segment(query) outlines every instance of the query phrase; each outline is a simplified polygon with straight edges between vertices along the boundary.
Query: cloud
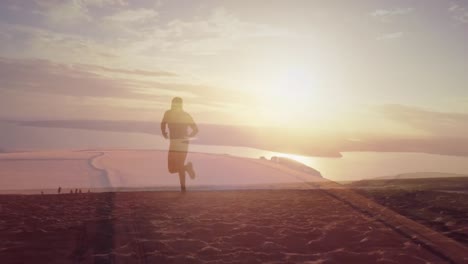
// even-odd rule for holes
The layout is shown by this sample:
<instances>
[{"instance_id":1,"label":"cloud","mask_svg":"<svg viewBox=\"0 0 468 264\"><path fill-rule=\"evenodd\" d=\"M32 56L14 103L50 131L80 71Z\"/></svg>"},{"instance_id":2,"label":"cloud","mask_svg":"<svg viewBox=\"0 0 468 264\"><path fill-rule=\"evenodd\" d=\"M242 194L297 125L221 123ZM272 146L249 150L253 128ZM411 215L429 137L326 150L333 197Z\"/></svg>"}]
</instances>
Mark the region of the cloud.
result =
<instances>
[{"instance_id":1,"label":"cloud","mask_svg":"<svg viewBox=\"0 0 468 264\"><path fill-rule=\"evenodd\" d=\"M51 23L56 24L64 24L68 25L81 23L84 22L89 22L93 20L85 8L77 2L73 1L74 2L66 2L56 5L52 8L48 10L47 17Z\"/></svg>"},{"instance_id":2,"label":"cloud","mask_svg":"<svg viewBox=\"0 0 468 264\"><path fill-rule=\"evenodd\" d=\"M203 18L198 17L192 18L175 18L169 21L165 26L161 27L156 26L152 32L144 35L143 39L133 46L142 52L155 51L153 50L176 52L182 55L211 55L230 50L238 47L239 43L257 38L290 36L291 32L288 30L263 24L247 22L240 19L231 13L222 8L214 8L208 16Z\"/></svg>"},{"instance_id":3,"label":"cloud","mask_svg":"<svg viewBox=\"0 0 468 264\"><path fill-rule=\"evenodd\" d=\"M10 47L7 53L0 54L0 56L39 58L67 63L104 64L108 66L115 65L127 65L131 67L157 67L161 65L170 69L178 69L199 66L198 56L213 55L234 50L254 42L253 38L278 37L290 36L291 32L283 28L243 20L222 8L212 9L207 16L199 17L179 16L166 17L161 21L158 14L159 10L132 6L127 9L116 7L96 10L96 7L108 2L93 2L93 6L89 2L75 1L41 1L41 15L34 18L47 20L30 25L16 24L0 24L0 31L13 35L13 39L4 44Z\"/></svg>"},{"instance_id":4,"label":"cloud","mask_svg":"<svg viewBox=\"0 0 468 264\"><path fill-rule=\"evenodd\" d=\"M104 42L99 41L95 39L70 33L58 33L54 31L39 27L14 24L0 24L0 31L9 39L3 43L0 55L5 57L34 58L64 62L65 63L83 63L94 64L99 61L107 62L110 64L116 64L116 60L122 57L123 53L119 51L120 47L117 40L113 45L108 45Z\"/></svg>"},{"instance_id":5,"label":"cloud","mask_svg":"<svg viewBox=\"0 0 468 264\"><path fill-rule=\"evenodd\" d=\"M394 134L398 131L388 131L376 133L357 132L351 136L360 140L345 140L340 143L337 148L340 152L359 152L363 151L378 152L402 152L423 153L443 155L468 156L468 114L461 113L439 112L423 109L416 107L392 104L379 106L374 109L380 115L380 119L386 123L395 122L403 126L410 127L420 133L408 135Z\"/></svg>"},{"instance_id":6,"label":"cloud","mask_svg":"<svg viewBox=\"0 0 468 264\"><path fill-rule=\"evenodd\" d=\"M112 68L94 65L77 65L77 67L88 71L100 72L101 71L113 73L119 73L129 75L138 75L152 77L172 77L179 76L176 74L171 72L163 71L151 71L135 69L131 70L127 69L116 68Z\"/></svg>"},{"instance_id":7,"label":"cloud","mask_svg":"<svg viewBox=\"0 0 468 264\"><path fill-rule=\"evenodd\" d=\"M97 6L102 7L111 5L110 6L118 5L116 6L127 6L128 4L128 0L78 0L79 3L80 1L83 5L88 6Z\"/></svg>"},{"instance_id":8,"label":"cloud","mask_svg":"<svg viewBox=\"0 0 468 264\"><path fill-rule=\"evenodd\" d=\"M379 111L383 114L385 118L410 126L433 136L442 137L468 137L468 114L462 113L439 112L427 110L415 107L400 105L386 105L379 108Z\"/></svg>"},{"instance_id":9,"label":"cloud","mask_svg":"<svg viewBox=\"0 0 468 264\"><path fill-rule=\"evenodd\" d=\"M86 2L80 1L48 1L42 1L35 0L39 7L38 13L43 15L47 19L50 24L57 25L61 24L64 25L71 25L86 22L91 22L92 18L89 13L87 7Z\"/></svg>"},{"instance_id":10,"label":"cloud","mask_svg":"<svg viewBox=\"0 0 468 264\"><path fill-rule=\"evenodd\" d=\"M466 8L454 3L452 3L448 9L451 14L453 19L459 22L464 24L468 23L468 8Z\"/></svg>"},{"instance_id":11,"label":"cloud","mask_svg":"<svg viewBox=\"0 0 468 264\"><path fill-rule=\"evenodd\" d=\"M149 9L139 8L137 9L120 11L104 18L104 19L112 21L130 23L139 23L154 19L158 17L158 12L152 9Z\"/></svg>"},{"instance_id":12,"label":"cloud","mask_svg":"<svg viewBox=\"0 0 468 264\"><path fill-rule=\"evenodd\" d=\"M163 99L165 100L175 94L191 94L196 97L197 95L202 96L209 92L212 88L201 86L179 83L167 83L155 81L147 81L130 78L136 75L140 75L156 77L170 77L176 75L164 71L156 72L152 71L119 69L91 65L69 64L56 63L45 60L27 60L0 58L0 91L18 91L35 93L40 94L54 94L78 97L116 98L135 99L143 101L157 101ZM100 71L123 73L130 76L127 78L117 78L109 77L99 74ZM150 90L153 92L143 92Z\"/></svg>"},{"instance_id":13,"label":"cloud","mask_svg":"<svg viewBox=\"0 0 468 264\"><path fill-rule=\"evenodd\" d=\"M70 96L62 94L36 93L27 91L9 90L0 90L0 118L7 119L33 120L38 119L61 119L65 118L74 119L102 119L135 120L142 120L154 118L155 112L158 117L158 113L167 106L170 99L162 100L141 100L121 97L119 98L95 97L84 97Z\"/></svg>"},{"instance_id":14,"label":"cloud","mask_svg":"<svg viewBox=\"0 0 468 264\"><path fill-rule=\"evenodd\" d=\"M399 17L407 15L413 12L415 10L412 8L396 8L392 9L379 9L372 12L371 15L374 18L380 21L385 23L394 22L397 17ZM400 31L396 31L398 32L385 33L381 35L376 38L378 40L393 40L401 38L404 36L404 32Z\"/></svg>"},{"instance_id":15,"label":"cloud","mask_svg":"<svg viewBox=\"0 0 468 264\"><path fill-rule=\"evenodd\" d=\"M378 37L377 36L377 40L389 40L398 39L402 37L403 37L404 33L402 32L393 32L395 33L390 33L384 34Z\"/></svg>"},{"instance_id":16,"label":"cloud","mask_svg":"<svg viewBox=\"0 0 468 264\"><path fill-rule=\"evenodd\" d=\"M206 112L209 120L213 122L227 113L235 111L242 102L241 98L246 98L241 93L204 85L185 83L158 81L158 78L172 79L177 78L176 74L163 71L151 71L104 67L97 65L89 65L56 63L45 60L27 60L0 58L0 106L8 111L2 111L2 115L17 116L16 110L20 110L22 116L29 114L33 116L61 116L66 119L71 111L60 111L56 113L52 113L40 106L46 102L47 107L57 107L57 109L68 108L65 102L72 101L76 110L72 115L76 117L76 113L87 113L80 118L95 118L95 114L90 114L89 109L99 109L107 114L104 118L116 118L116 116L130 116L137 119L150 109L156 109L163 105L167 105L173 96L181 96L188 100L194 112ZM116 77L106 73L119 73ZM140 76L152 78L139 79ZM112 112L108 109L118 109ZM130 109L125 112L121 109Z\"/></svg>"},{"instance_id":17,"label":"cloud","mask_svg":"<svg viewBox=\"0 0 468 264\"><path fill-rule=\"evenodd\" d=\"M165 15L163 19L159 17L160 7L144 8L133 2L123 9L122 5L126 2L104 1L44 1L36 7L25 8L25 12L30 13L32 9L39 9L40 15L33 16L37 23L29 24L0 24L0 34L3 39L13 34L13 38L3 45L0 56L38 58L67 63L102 64L107 66L124 65L135 68L143 68L164 67L170 69L200 69L199 56L214 55L240 49L255 42L254 38L263 38L291 36L291 31L284 28L243 20L222 8L211 9L206 16L177 16L177 14ZM104 9L105 4L112 6Z\"/></svg>"},{"instance_id":18,"label":"cloud","mask_svg":"<svg viewBox=\"0 0 468 264\"><path fill-rule=\"evenodd\" d=\"M29 91L29 92L58 94L74 96L101 97L135 97L135 95L121 83L108 79L102 77L96 74L76 69L72 65L59 64L43 60L16 60L4 58L0 60L0 80L1 78L0 90Z\"/></svg>"},{"instance_id":19,"label":"cloud","mask_svg":"<svg viewBox=\"0 0 468 264\"><path fill-rule=\"evenodd\" d=\"M98 7L101 8L113 6L124 6L128 4L126 0L72 0L60 1L54 0L50 1L44 0L35 0L35 2L39 8L38 13L44 15L50 24L55 25L70 26L93 21L93 18L89 9Z\"/></svg>"},{"instance_id":20,"label":"cloud","mask_svg":"<svg viewBox=\"0 0 468 264\"><path fill-rule=\"evenodd\" d=\"M393 9L380 9L376 10L371 13L371 16L383 22L392 22L395 18L396 17L406 15L411 13L415 10L412 8L395 8Z\"/></svg>"},{"instance_id":21,"label":"cloud","mask_svg":"<svg viewBox=\"0 0 468 264\"><path fill-rule=\"evenodd\" d=\"M48 8L55 6L56 6L61 3L76 5L81 6L85 8L91 7L122 6L127 6L128 4L128 0L34 0L34 1L38 6Z\"/></svg>"}]
</instances>

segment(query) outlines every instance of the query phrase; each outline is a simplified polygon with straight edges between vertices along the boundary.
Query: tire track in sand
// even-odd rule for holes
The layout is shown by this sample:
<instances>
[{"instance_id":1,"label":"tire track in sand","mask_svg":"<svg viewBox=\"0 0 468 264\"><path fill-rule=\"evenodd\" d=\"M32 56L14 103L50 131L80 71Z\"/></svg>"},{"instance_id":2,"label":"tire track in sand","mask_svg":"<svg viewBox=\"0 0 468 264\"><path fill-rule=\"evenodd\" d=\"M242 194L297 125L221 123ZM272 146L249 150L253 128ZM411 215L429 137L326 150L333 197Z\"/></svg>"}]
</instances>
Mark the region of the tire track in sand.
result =
<instances>
[{"instance_id":1,"label":"tire track in sand","mask_svg":"<svg viewBox=\"0 0 468 264\"><path fill-rule=\"evenodd\" d=\"M89 203L96 203L96 220L88 221L79 226L79 230L75 242L75 247L71 255L73 263L79 263L91 261L91 257L93 263L106 264L115 262L115 257L113 254L115 230L114 225L115 220L113 216L113 212L115 207L115 193L109 192L104 195L100 195L101 199L89 199ZM105 152L99 152L88 159L88 165L94 170L98 171L99 173L101 187L111 187L111 183L109 179L107 170L98 166L96 162L97 159L105 155ZM88 198L95 198L93 194L81 194L84 195L88 195Z\"/></svg>"},{"instance_id":2,"label":"tire track in sand","mask_svg":"<svg viewBox=\"0 0 468 264\"><path fill-rule=\"evenodd\" d=\"M133 218L132 221L125 223L120 222L112 214L116 207L115 207L117 192L110 192L106 202L110 207L104 208L103 214L102 216L107 219L92 224L96 230L108 230L107 234L102 234L93 238L97 241L91 243L94 245L93 252L95 256L94 263L114 263L116 255L116 241L126 241L131 242L134 254L132 261L135 263L147 263L146 252L144 245L139 238L143 236L138 224ZM106 155L102 150L88 160L88 164L95 170L99 171L102 181L103 187L112 188L114 187L111 180L109 171L103 166L99 165L98 160Z\"/></svg>"},{"instance_id":3,"label":"tire track in sand","mask_svg":"<svg viewBox=\"0 0 468 264\"><path fill-rule=\"evenodd\" d=\"M109 178L109 174L107 170L103 168L102 168L98 165L97 164L97 160L105 155L105 152L97 152L97 154L93 156L88 159L88 165L93 169L99 172L100 173L99 178L100 176L100 180L101 186L99 187L107 188L111 188L113 187Z\"/></svg>"}]
</instances>

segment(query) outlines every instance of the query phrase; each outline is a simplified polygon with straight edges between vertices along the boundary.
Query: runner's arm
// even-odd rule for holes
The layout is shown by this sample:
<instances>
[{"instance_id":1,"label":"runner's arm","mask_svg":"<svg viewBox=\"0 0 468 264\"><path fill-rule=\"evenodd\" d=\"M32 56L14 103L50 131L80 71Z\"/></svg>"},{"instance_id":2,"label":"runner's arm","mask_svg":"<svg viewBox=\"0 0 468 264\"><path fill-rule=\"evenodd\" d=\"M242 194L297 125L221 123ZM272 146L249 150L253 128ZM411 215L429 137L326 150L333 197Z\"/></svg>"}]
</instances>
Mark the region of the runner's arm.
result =
<instances>
[{"instance_id":1,"label":"runner's arm","mask_svg":"<svg viewBox=\"0 0 468 264\"><path fill-rule=\"evenodd\" d=\"M195 122L194 122L192 117L190 117L191 121L189 125L192 131L189 136L189 137L193 137L197 135L199 131L198 128L198 127Z\"/></svg>"},{"instance_id":2,"label":"runner's arm","mask_svg":"<svg viewBox=\"0 0 468 264\"><path fill-rule=\"evenodd\" d=\"M167 121L167 113L166 111L163 117L163 120L162 120L160 125L161 131L162 134L165 139L169 138L168 137L168 135L166 131Z\"/></svg>"}]
</instances>

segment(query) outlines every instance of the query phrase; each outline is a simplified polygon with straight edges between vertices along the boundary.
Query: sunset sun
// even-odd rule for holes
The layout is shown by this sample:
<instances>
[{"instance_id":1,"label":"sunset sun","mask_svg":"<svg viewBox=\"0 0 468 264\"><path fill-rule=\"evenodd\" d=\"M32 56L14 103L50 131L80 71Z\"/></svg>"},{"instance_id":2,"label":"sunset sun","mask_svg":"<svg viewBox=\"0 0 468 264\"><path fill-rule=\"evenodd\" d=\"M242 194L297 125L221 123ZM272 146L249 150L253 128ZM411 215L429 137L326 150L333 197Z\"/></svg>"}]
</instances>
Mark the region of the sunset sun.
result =
<instances>
[{"instance_id":1,"label":"sunset sun","mask_svg":"<svg viewBox=\"0 0 468 264\"><path fill-rule=\"evenodd\" d=\"M319 103L322 95L318 81L313 71L303 66L292 65L276 70L271 70L271 75L262 80L258 88L258 103L264 118L271 119L273 123L280 124L300 123L306 117L311 114L308 109Z\"/></svg>"}]
</instances>

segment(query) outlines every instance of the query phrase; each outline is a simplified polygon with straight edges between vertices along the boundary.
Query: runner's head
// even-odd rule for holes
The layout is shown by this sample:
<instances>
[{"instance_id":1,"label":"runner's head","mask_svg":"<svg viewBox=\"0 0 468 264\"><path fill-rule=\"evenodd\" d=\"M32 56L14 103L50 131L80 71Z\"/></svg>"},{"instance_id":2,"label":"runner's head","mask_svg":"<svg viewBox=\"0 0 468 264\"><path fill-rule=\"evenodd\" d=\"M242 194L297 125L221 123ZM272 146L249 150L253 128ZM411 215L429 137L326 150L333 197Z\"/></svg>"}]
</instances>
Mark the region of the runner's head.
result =
<instances>
[{"instance_id":1,"label":"runner's head","mask_svg":"<svg viewBox=\"0 0 468 264\"><path fill-rule=\"evenodd\" d=\"M176 109L181 110L183 105L183 101L182 98L178 97L174 97L172 100L171 110L172 109Z\"/></svg>"}]
</instances>

